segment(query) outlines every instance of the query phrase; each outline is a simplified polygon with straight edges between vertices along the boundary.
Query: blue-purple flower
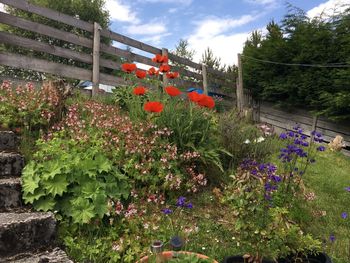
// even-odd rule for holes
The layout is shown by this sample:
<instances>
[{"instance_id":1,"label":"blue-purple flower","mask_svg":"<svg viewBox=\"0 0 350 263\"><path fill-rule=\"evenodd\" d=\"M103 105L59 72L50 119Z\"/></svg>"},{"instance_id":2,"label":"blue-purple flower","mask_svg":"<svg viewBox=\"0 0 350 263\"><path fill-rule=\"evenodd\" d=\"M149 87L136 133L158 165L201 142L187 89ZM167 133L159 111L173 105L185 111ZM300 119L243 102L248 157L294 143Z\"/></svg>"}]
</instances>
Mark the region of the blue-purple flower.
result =
<instances>
[{"instance_id":1,"label":"blue-purple flower","mask_svg":"<svg viewBox=\"0 0 350 263\"><path fill-rule=\"evenodd\" d=\"M331 234L329 238L330 241L332 242L336 241L334 240L336 239L334 234Z\"/></svg>"},{"instance_id":2,"label":"blue-purple flower","mask_svg":"<svg viewBox=\"0 0 350 263\"><path fill-rule=\"evenodd\" d=\"M284 139L283 140L288 138L287 134L283 133L281 133L279 137L280 139Z\"/></svg>"},{"instance_id":3,"label":"blue-purple flower","mask_svg":"<svg viewBox=\"0 0 350 263\"><path fill-rule=\"evenodd\" d=\"M344 211L341 215L342 218L345 219L348 217L348 214L345 212Z\"/></svg>"},{"instance_id":4,"label":"blue-purple flower","mask_svg":"<svg viewBox=\"0 0 350 263\"><path fill-rule=\"evenodd\" d=\"M350 192L350 186L348 187L346 187L345 190L349 192Z\"/></svg>"},{"instance_id":5,"label":"blue-purple flower","mask_svg":"<svg viewBox=\"0 0 350 263\"><path fill-rule=\"evenodd\" d=\"M177 200L176 206L180 207L184 207L185 206L186 198L182 196L180 196Z\"/></svg>"},{"instance_id":6,"label":"blue-purple flower","mask_svg":"<svg viewBox=\"0 0 350 263\"><path fill-rule=\"evenodd\" d=\"M168 208L165 208L161 210L163 213L163 214L168 215L172 213L173 211L172 210Z\"/></svg>"},{"instance_id":7,"label":"blue-purple flower","mask_svg":"<svg viewBox=\"0 0 350 263\"><path fill-rule=\"evenodd\" d=\"M325 149L325 146L319 146L318 148L317 146L317 151L325 151L326 147Z\"/></svg>"}]
</instances>

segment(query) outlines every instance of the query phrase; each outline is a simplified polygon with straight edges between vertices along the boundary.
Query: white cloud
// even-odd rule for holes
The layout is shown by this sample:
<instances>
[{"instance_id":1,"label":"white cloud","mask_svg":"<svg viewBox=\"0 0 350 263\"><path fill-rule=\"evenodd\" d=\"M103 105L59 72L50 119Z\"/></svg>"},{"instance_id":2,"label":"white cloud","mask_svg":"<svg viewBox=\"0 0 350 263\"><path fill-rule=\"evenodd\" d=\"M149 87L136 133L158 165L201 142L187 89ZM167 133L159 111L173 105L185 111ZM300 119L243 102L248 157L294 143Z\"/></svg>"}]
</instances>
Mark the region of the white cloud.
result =
<instances>
[{"instance_id":1,"label":"white cloud","mask_svg":"<svg viewBox=\"0 0 350 263\"><path fill-rule=\"evenodd\" d=\"M237 64L237 54L242 52L245 41L246 41L251 33L247 32L245 33L241 33L226 35L223 34L212 37L199 39L197 38L188 38L190 48L195 50L196 52L194 60L198 62L201 60L202 55L207 47L210 47L213 52L215 56L221 58L221 63L228 65Z\"/></svg>"},{"instance_id":2,"label":"white cloud","mask_svg":"<svg viewBox=\"0 0 350 263\"><path fill-rule=\"evenodd\" d=\"M197 26L196 32L193 37L198 38L203 38L211 37L229 30L236 27L244 25L256 19L257 18L251 15L244 15L237 19L228 18L226 19L220 18L214 17L216 18L208 18L203 20L199 22L194 23L198 25Z\"/></svg>"},{"instance_id":3,"label":"white cloud","mask_svg":"<svg viewBox=\"0 0 350 263\"><path fill-rule=\"evenodd\" d=\"M111 18L111 20L115 20L125 22L129 22L135 24L139 23L140 21L137 16L137 14L131 10L131 6L124 4L119 0L107 0L105 4L106 11L107 10L108 10Z\"/></svg>"},{"instance_id":4,"label":"white cloud","mask_svg":"<svg viewBox=\"0 0 350 263\"><path fill-rule=\"evenodd\" d=\"M167 30L164 24L163 24L154 20L148 23L138 24L137 24L126 27L126 31L128 34L139 35L152 35L161 34L167 31Z\"/></svg>"},{"instance_id":5,"label":"white cloud","mask_svg":"<svg viewBox=\"0 0 350 263\"><path fill-rule=\"evenodd\" d=\"M237 33L232 32L233 29L251 22L255 20L258 16L248 15L244 15L238 18L208 18L196 23L197 27L194 33L188 37L189 47L196 51L195 58L196 62L200 60L204 51L208 46L213 51L214 55L221 58L222 63L229 65L236 64L237 60L237 53L241 53L245 42L250 34L249 32Z\"/></svg>"},{"instance_id":6,"label":"white cloud","mask_svg":"<svg viewBox=\"0 0 350 263\"><path fill-rule=\"evenodd\" d=\"M330 16L334 14L336 12L341 12L350 7L350 0L330 0L328 1L323 3L313 8L307 12L307 15L312 18L318 16L322 15L323 16Z\"/></svg>"},{"instance_id":7,"label":"white cloud","mask_svg":"<svg viewBox=\"0 0 350 263\"><path fill-rule=\"evenodd\" d=\"M148 37L143 38L139 41L143 42L156 46L158 46L162 44L164 38L172 34L170 33L165 33L163 34L159 34Z\"/></svg>"}]
</instances>

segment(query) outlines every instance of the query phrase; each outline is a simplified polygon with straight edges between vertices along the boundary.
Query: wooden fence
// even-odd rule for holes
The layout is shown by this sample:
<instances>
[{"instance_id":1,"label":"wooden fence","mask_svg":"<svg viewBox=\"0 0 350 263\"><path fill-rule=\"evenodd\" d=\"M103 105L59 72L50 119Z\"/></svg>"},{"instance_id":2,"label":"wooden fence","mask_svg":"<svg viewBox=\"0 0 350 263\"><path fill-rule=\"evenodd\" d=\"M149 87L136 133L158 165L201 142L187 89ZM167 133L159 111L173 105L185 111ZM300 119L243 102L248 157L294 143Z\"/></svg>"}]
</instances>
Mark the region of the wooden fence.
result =
<instances>
[{"instance_id":1,"label":"wooden fence","mask_svg":"<svg viewBox=\"0 0 350 263\"><path fill-rule=\"evenodd\" d=\"M23 48L33 51L41 52L52 55L90 65L89 67L82 67L54 62L29 56L6 52L0 52L0 65L2 65L57 75L62 77L92 81L94 86L93 91L93 95L96 93L99 83L115 86L122 86L127 84L123 78L110 74L101 72L101 68L117 70L121 68L120 58L131 61L157 67L157 64L153 62L151 58L156 54L168 55L171 64L176 63L187 66L184 68L172 66L172 69L179 72L182 78L173 81L179 86L202 88L206 94L211 86L207 83L215 83L220 86L232 87L232 91L228 94L217 89L216 92L234 99L236 90L234 77L220 71L205 66L175 55L169 52L164 48L157 48L128 37L106 29L102 29L97 23L92 24L71 16L46 8L34 5L25 0L0 0L0 3L68 25L88 33L83 35L65 31L6 13L0 11L0 23L69 43L80 48L70 49L52 45L35 39L31 39L16 35L9 32L0 31L0 43ZM108 38L110 42L115 41L145 52L150 53L148 57L118 48L112 45L101 42L101 38ZM100 54L107 54L112 58L106 59ZM163 77L163 85L167 85L167 79ZM84 35L91 35L90 39ZM89 50L84 52L80 50ZM207 79L210 75L211 79Z\"/></svg>"},{"instance_id":2,"label":"wooden fence","mask_svg":"<svg viewBox=\"0 0 350 263\"><path fill-rule=\"evenodd\" d=\"M283 130L290 129L298 123L305 132L305 134L310 136L310 133L315 130L322 133L325 141L329 142L334 139L336 135L341 135L344 139L345 146L349 149L350 145L350 122L344 122L336 123L322 117L317 117L312 115L308 112L304 110L299 109L295 109L291 111L284 110L274 107L272 103L262 102L256 105L253 112L254 119L259 122L263 122L274 126L274 127L277 132L281 132ZM348 150L347 153L350 153Z\"/></svg>"}]
</instances>

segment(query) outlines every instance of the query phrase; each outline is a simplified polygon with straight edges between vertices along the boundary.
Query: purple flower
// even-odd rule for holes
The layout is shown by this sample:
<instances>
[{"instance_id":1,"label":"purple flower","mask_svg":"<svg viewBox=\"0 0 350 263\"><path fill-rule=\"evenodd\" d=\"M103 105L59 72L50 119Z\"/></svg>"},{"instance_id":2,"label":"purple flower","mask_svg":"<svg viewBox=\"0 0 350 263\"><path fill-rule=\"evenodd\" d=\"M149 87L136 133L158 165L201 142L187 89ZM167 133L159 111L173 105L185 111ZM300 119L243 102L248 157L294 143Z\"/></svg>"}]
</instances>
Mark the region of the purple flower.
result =
<instances>
[{"instance_id":1,"label":"purple flower","mask_svg":"<svg viewBox=\"0 0 350 263\"><path fill-rule=\"evenodd\" d=\"M176 206L180 207L184 207L185 205L186 198L182 196L180 196L177 201Z\"/></svg>"},{"instance_id":2,"label":"purple flower","mask_svg":"<svg viewBox=\"0 0 350 263\"><path fill-rule=\"evenodd\" d=\"M346 187L345 190L349 192L350 192L350 186L348 187Z\"/></svg>"},{"instance_id":3,"label":"purple flower","mask_svg":"<svg viewBox=\"0 0 350 263\"><path fill-rule=\"evenodd\" d=\"M173 211L172 210L168 208L163 208L165 209L162 209L163 214L168 215L172 213Z\"/></svg>"},{"instance_id":4,"label":"purple flower","mask_svg":"<svg viewBox=\"0 0 350 263\"><path fill-rule=\"evenodd\" d=\"M325 146L319 146L318 148L317 146L317 151L325 151L326 147L325 149Z\"/></svg>"},{"instance_id":5,"label":"purple flower","mask_svg":"<svg viewBox=\"0 0 350 263\"><path fill-rule=\"evenodd\" d=\"M332 242L336 241L334 240L336 239L334 234L331 234L329 238L330 241Z\"/></svg>"},{"instance_id":6,"label":"purple flower","mask_svg":"<svg viewBox=\"0 0 350 263\"><path fill-rule=\"evenodd\" d=\"M309 146L309 143L304 141L302 142L302 146L307 147Z\"/></svg>"},{"instance_id":7,"label":"purple flower","mask_svg":"<svg viewBox=\"0 0 350 263\"><path fill-rule=\"evenodd\" d=\"M287 137L288 139L287 134L283 133L281 133L279 137L281 139L287 139Z\"/></svg>"},{"instance_id":8,"label":"purple flower","mask_svg":"<svg viewBox=\"0 0 350 263\"><path fill-rule=\"evenodd\" d=\"M191 209L193 208L193 204L191 203L187 203L186 206L186 208Z\"/></svg>"},{"instance_id":9,"label":"purple flower","mask_svg":"<svg viewBox=\"0 0 350 263\"><path fill-rule=\"evenodd\" d=\"M345 219L347 218L348 214L345 212L344 211L341 215L342 218Z\"/></svg>"},{"instance_id":10,"label":"purple flower","mask_svg":"<svg viewBox=\"0 0 350 263\"><path fill-rule=\"evenodd\" d=\"M294 137L294 135L295 135L293 131L289 131L288 133L287 131L287 135L290 137Z\"/></svg>"}]
</instances>

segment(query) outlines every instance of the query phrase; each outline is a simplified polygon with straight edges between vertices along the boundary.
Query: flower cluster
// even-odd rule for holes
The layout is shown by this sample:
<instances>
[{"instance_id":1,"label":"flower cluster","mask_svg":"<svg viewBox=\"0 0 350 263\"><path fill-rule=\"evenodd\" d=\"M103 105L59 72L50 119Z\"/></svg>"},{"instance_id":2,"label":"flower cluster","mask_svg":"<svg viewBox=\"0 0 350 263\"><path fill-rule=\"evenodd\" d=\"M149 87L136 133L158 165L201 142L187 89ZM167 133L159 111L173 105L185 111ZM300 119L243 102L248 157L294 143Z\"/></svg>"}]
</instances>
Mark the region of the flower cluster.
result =
<instances>
[{"instance_id":1,"label":"flower cluster","mask_svg":"<svg viewBox=\"0 0 350 263\"><path fill-rule=\"evenodd\" d=\"M204 94L200 94L195 91L188 93L188 98L193 102L200 106L206 107L210 109L214 108L215 107L215 103L214 99L210 96Z\"/></svg>"},{"instance_id":2,"label":"flower cluster","mask_svg":"<svg viewBox=\"0 0 350 263\"><path fill-rule=\"evenodd\" d=\"M36 89L33 84L29 83L25 86L18 86L17 88L13 88L10 82L4 81L0 87L0 102L3 106L0 110L0 123L12 127L25 127L32 128L37 126L46 127L51 123L58 114L57 109L60 102L60 96L58 90L49 84L44 84L40 89Z\"/></svg>"}]
</instances>

